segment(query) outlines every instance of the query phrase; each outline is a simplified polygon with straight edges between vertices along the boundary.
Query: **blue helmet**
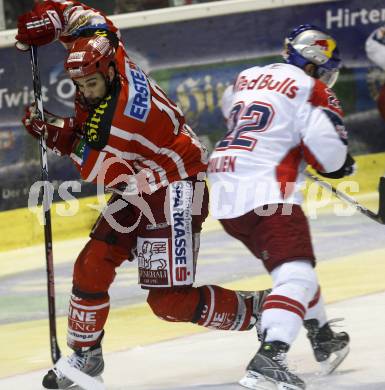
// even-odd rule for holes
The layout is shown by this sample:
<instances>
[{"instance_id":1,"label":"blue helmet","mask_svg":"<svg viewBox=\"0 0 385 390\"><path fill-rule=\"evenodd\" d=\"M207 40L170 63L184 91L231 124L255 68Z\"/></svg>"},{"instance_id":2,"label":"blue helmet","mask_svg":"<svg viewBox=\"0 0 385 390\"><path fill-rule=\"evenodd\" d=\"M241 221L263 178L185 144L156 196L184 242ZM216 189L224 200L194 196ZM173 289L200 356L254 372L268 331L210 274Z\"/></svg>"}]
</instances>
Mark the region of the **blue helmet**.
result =
<instances>
[{"instance_id":1,"label":"blue helmet","mask_svg":"<svg viewBox=\"0 0 385 390\"><path fill-rule=\"evenodd\" d=\"M313 25L307 24L303 24L293 29L285 40L285 51L283 55L285 61L302 69L309 63L316 65L316 72L315 77L323 81L331 88L334 84L338 77L341 61L336 41L329 35L321 29Z\"/></svg>"}]
</instances>

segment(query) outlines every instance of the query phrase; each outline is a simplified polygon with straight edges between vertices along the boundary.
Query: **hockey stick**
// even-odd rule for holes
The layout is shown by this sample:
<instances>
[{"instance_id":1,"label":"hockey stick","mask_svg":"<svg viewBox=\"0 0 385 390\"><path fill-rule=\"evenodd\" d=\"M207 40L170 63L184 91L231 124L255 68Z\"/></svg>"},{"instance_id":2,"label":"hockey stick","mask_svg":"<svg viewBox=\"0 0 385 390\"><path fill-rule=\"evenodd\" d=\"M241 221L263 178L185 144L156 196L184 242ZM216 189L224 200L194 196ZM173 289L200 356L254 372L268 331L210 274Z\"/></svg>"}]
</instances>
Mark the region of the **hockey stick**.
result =
<instances>
[{"instance_id":1,"label":"hockey stick","mask_svg":"<svg viewBox=\"0 0 385 390\"><path fill-rule=\"evenodd\" d=\"M106 390L105 385L94 377L92 377L75 368L71 366L65 358L61 358L55 365L58 370L65 376L83 389L86 390Z\"/></svg>"},{"instance_id":2,"label":"hockey stick","mask_svg":"<svg viewBox=\"0 0 385 390\"><path fill-rule=\"evenodd\" d=\"M40 138L40 151L41 173L41 179L44 183L43 192L44 231L45 243L46 270L47 274L47 292L48 302L49 322L50 342L51 358L54 364L58 361L61 355L57 340L56 327L55 292L54 272L52 246L52 232L51 221L50 204L48 194L50 190L49 186L47 150L44 134ZM31 46L30 50L33 84L35 102L36 106L36 111L39 118L44 122L43 100L41 90L41 83L38 63L37 46Z\"/></svg>"},{"instance_id":3,"label":"hockey stick","mask_svg":"<svg viewBox=\"0 0 385 390\"><path fill-rule=\"evenodd\" d=\"M324 181L323 180L307 171L304 172L306 177L315 182L322 187L333 193L336 197L345 202L355 207L357 210L371 219L381 224L385 224L385 177L381 177L379 181L378 189L379 193L379 200L378 213L375 213L359 203L354 199L345 193L335 188L330 184Z\"/></svg>"}]
</instances>

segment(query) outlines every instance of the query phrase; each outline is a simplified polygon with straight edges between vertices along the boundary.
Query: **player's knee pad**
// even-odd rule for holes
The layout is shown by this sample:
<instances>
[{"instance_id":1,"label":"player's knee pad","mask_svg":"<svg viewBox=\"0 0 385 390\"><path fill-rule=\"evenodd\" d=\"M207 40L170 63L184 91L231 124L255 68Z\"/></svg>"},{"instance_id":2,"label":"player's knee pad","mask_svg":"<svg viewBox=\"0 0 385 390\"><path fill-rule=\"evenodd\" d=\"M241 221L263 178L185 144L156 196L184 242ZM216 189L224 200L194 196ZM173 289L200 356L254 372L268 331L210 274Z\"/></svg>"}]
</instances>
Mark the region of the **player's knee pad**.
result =
<instances>
[{"instance_id":1,"label":"player's knee pad","mask_svg":"<svg viewBox=\"0 0 385 390\"><path fill-rule=\"evenodd\" d=\"M125 254L118 248L113 247L102 241L91 239L82 250L77 259L74 266L73 280L74 294L80 297L82 293L87 294L91 294L107 293L108 290L115 276L115 268L121 264L126 258ZM86 298L90 298L90 295L83 297Z\"/></svg>"},{"instance_id":2,"label":"player's knee pad","mask_svg":"<svg viewBox=\"0 0 385 390\"><path fill-rule=\"evenodd\" d=\"M307 308L309 303L316 295L319 287L316 273L310 261L302 260L297 260L295 261L288 262L279 266L272 271L271 275L273 279L273 294L277 294L281 291L286 295L298 301Z\"/></svg>"},{"instance_id":3,"label":"player's knee pad","mask_svg":"<svg viewBox=\"0 0 385 390\"><path fill-rule=\"evenodd\" d=\"M178 322L188 322L193 319L200 297L198 290L190 286L189 287L167 288L156 288L150 289L147 299L147 302L155 315L167 321Z\"/></svg>"}]
</instances>

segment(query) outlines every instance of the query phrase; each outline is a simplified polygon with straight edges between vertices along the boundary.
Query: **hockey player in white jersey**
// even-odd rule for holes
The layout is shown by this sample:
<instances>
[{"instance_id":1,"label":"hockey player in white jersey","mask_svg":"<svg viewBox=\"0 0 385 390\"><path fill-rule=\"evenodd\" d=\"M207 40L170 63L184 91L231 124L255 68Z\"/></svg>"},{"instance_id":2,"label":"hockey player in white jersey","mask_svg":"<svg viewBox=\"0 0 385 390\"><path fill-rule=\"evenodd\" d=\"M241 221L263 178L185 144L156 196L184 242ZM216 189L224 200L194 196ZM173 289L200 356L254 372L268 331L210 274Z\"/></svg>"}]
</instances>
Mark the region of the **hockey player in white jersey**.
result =
<instances>
[{"instance_id":1,"label":"hockey player in white jersey","mask_svg":"<svg viewBox=\"0 0 385 390\"><path fill-rule=\"evenodd\" d=\"M385 26L381 26L373 31L366 40L365 44L365 48L368 59L370 60L384 71L385 71ZM385 83L380 87L379 94L377 100L377 106L380 114L385 121Z\"/></svg>"},{"instance_id":2,"label":"hockey player in white jersey","mask_svg":"<svg viewBox=\"0 0 385 390\"><path fill-rule=\"evenodd\" d=\"M340 178L353 172L354 161L347 151L347 134L345 130L340 103L330 88L337 79L340 60L335 40L317 27L310 25L301 25L293 30L286 40L284 56L285 62L247 69L239 74L234 84L224 95L223 112L227 119L228 133L217 145L211 156L208 171L211 187L210 210L213 217L219 219L227 233L243 242L250 251L263 262L273 281L273 290L264 302L261 325L263 336L261 347L247 367L247 372L239 384L252 389L276 388L297 390L306 388L304 381L288 369L285 358L302 325L306 327L316 360L323 363L327 373L335 369L348 353L349 335L344 332L336 333L332 331L326 317L320 289L315 271L315 260L307 220L301 208L302 197L300 191L304 179L303 172L309 163L319 174L332 178Z\"/></svg>"},{"instance_id":3,"label":"hockey player in white jersey","mask_svg":"<svg viewBox=\"0 0 385 390\"><path fill-rule=\"evenodd\" d=\"M371 61L384 70L385 70L385 26L381 26L373 31L366 40L365 45L366 54Z\"/></svg>"}]
</instances>

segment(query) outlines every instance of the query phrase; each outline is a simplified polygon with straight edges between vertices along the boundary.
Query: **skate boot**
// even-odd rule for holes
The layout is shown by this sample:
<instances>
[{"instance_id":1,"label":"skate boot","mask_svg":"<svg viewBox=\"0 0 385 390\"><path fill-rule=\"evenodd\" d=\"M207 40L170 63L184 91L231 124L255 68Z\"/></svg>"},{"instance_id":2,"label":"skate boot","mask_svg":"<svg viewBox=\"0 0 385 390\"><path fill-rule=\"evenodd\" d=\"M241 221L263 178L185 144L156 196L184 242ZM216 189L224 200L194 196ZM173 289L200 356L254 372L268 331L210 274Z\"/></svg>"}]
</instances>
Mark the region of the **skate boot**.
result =
<instances>
[{"instance_id":1,"label":"skate boot","mask_svg":"<svg viewBox=\"0 0 385 390\"><path fill-rule=\"evenodd\" d=\"M281 390L302 390L306 388L305 383L297 376L291 372L289 370L286 363L286 354L289 348L288 344L278 341L271 342L264 342L257 353L249 363L247 367L246 375L239 381L239 384L247 388L257 390L266 390L274 389Z\"/></svg>"},{"instance_id":2,"label":"skate boot","mask_svg":"<svg viewBox=\"0 0 385 390\"><path fill-rule=\"evenodd\" d=\"M309 338L314 354L315 358L321 365L321 372L325 375L329 374L335 370L342 362L346 357L349 352L349 335L345 332L333 332L330 326L330 321L320 328L316 319L312 319L310 320L305 320L304 325L307 330L307 337Z\"/></svg>"},{"instance_id":3,"label":"skate boot","mask_svg":"<svg viewBox=\"0 0 385 390\"><path fill-rule=\"evenodd\" d=\"M92 377L98 376L102 374L104 369L104 363L101 344L99 343L91 347L84 351L79 350L75 351L72 355L67 358L69 365ZM47 389L66 389L73 385L73 382L67 378L55 367L44 376L42 383L43 387Z\"/></svg>"}]
</instances>

